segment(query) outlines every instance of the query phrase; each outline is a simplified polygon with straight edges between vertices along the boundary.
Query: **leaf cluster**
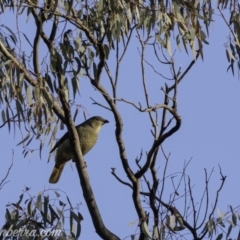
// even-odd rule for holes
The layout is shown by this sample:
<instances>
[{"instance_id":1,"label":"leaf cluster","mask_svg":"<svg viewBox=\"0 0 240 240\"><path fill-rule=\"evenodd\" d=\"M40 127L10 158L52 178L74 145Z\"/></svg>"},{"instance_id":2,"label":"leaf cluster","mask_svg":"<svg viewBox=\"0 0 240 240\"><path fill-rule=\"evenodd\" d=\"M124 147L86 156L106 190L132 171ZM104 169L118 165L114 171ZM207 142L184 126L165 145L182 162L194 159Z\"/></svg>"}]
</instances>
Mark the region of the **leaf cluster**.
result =
<instances>
[{"instance_id":1,"label":"leaf cluster","mask_svg":"<svg viewBox=\"0 0 240 240\"><path fill-rule=\"evenodd\" d=\"M0 239L45 239L53 240L55 239L59 240L68 239L78 239L81 232L81 226L80 224L83 219L81 215L77 210L78 209L73 207L67 195L67 203L62 202L59 190L49 190L41 192L36 196L31 196L27 187L25 193L21 194L18 201L14 203L10 203L6 205L5 223L0 231ZM53 193L55 198L48 197ZM69 229L64 229L68 225Z\"/></svg>"}]
</instances>

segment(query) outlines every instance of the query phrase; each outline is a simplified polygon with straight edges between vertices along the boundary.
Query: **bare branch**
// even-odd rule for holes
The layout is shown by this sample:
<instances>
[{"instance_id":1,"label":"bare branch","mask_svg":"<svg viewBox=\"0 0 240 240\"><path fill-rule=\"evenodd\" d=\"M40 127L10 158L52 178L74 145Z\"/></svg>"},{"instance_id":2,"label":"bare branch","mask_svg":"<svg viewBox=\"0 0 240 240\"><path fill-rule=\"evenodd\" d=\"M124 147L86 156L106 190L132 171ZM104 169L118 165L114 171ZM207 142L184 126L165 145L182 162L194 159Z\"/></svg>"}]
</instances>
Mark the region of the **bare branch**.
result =
<instances>
[{"instance_id":1,"label":"bare branch","mask_svg":"<svg viewBox=\"0 0 240 240\"><path fill-rule=\"evenodd\" d=\"M200 223L197 229L200 229L205 222L206 220L208 210L209 202L209 188L208 190L209 181L213 172L214 169L213 168L208 178L207 174L207 170L205 169L204 168L205 176L205 188L203 194L203 196L200 203L198 212L197 219L199 218L200 214L200 210L202 206L203 199L206 193L206 204L204 217L202 219L201 225Z\"/></svg>"},{"instance_id":2,"label":"bare branch","mask_svg":"<svg viewBox=\"0 0 240 240\"><path fill-rule=\"evenodd\" d=\"M169 105L163 104L157 104L154 106L153 107L151 106L148 107L143 109L140 103L139 102L139 106L138 106L134 103L130 101L123 98L119 98L121 99L115 99L115 100L124 102L129 104L135 107L138 111L143 112L149 112L153 111L154 112L158 109L163 108L169 110L171 112L173 112L173 109L168 106Z\"/></svg>"},{"instance_id":3,"label":"bare branch","mask_svg":"<svg viewBox=\"0 0 240 240\"><path fill-rule=\"evenodd\" d=\"M136 178L139 178L146 172L150 165L152 160L152 157L158 146L160 146L165 140L166 139L176 132L180 127L181 125L181 119L176 112L177 111L170 111L170 112L174 117L176 121L175 127L174 125L168 132L167 132L161 136L156 140L154 140L153 144L150 150L147 155L147 159L145 164L140 171L136 172L135 174Z\"/></svg>"},{"instance_id":4,"label":"bare branch","mask_svg":"<svg viewBox=\"0 0 240 240\"><path fill-rule=\"evenodd\" d=\"M110 111L112 110L106 106L103 105L97 102L91 97L89 98L94 102L92 103L101 107Z\"/></svg>"},{"instance_id":5,"label":"bare branch","mask_svg":"<svg viewBox=\"0 0 240 240\"><path fill-rule=\"evenodd\" d=\"M157 71L153 65L148 62L148 61L144 59L145 62L152 68L154 72L163 78L167 80L171 80L170 81L175 79L166 77L162 74Z\"/></svg>"},{"instance_id":6,"label":"bare branch","mask_svg":"<svg viewBox=\"0 0 240 240\"><path fill-rule=\"evenodd\" d=\"M132 189L133 188L131 184L122 180L117 176L115 170L117 169L113 168L112 169L111 174L121 183L124 185L125 185L131 188Z\"/></svg>"},{"instance_id":7,"label":"bare branch","mask_svg":"<svg viewBox=\"0 0 240 240\"><path fill-rule=\"evenodd\" d=\"M119 150L119 153L123 167L123 168L126 173L132 184L133 188L132 196L135 207L139 217L139 219L144 219L146 218L146 214L142 207L139 195L140 195L140 188L139 179L136 179L128 163L127 155L126 154L126 150L124 142L122 138L123 124L121 116L116 107L116 106L109 95L105 89L99 82L92 80L91 81L92 85L101 92L102 95L105 99L113 113L115 119L116 125L115 135Z\"/></svg>"},{"instance_id":8,"label":"bare branch","mask_svg":"<svg viewBox=\"0 0 240 240\"><path fill-rule=\"evenodd\" d=\"M197 60L199 56L199 52L198 50L196 57L196 61L195 59L191 61L191 62L184 72L183 73L182 75L178 77L178 79L177 84L178 84L182 81L185 76L189 71L195 63ZM173 90L175 87L176 83L170 87L169 88L169 92Z\"/></svg>"},{"instance_id":9,"label":"bare branch","mask_svg":"<svg viewBox=\"0 0 240 240\"><path fill-rule=\"evenodd\" d=\"M0 183L0 191L4 186L5 185L10 181L6 181L6 180L8 177L10 172L13 165L14 154L14 150L12 150L12 160L10 165L8 169L6 174Z\"/></svg>"},{"instance_id":10,"label":"bare branch","mask_svg":"<svg viewBox=\"0 0 240 240\"><path fill-rule=\"evenodd\" d=\"M59 94L62 105L64 110L65 116L65 123L68 129L69 135L69 140L71 143L75 161L76 161L76 166L78 173L80 181L81 186L83 191L83 195L87 205L95 228L98 235L104 239L108 239L119 240L119 238L114 234L107 229L104 224L99 210L92 190L87 172L85 166L84 160L82 155L80 141L73 121L71 117L71 113L69 105L66 100L65 96L64 89L61 82L61 75L59 72L58 76L60 88L59 89Z\"/></svg>"},{"instance_id":11,"label":"bare branch","mask_svg":"<svg viewBox=\"0 0 240 240\"><path fill-rule=\"evenodd\" d=\"M193 211L193 227L195 230L197 222L196 216L196 212L194 200L191 186L191 181L189 176L188 179L188 187L190 195L190 199Z\"/></svg>"}]
</instances>

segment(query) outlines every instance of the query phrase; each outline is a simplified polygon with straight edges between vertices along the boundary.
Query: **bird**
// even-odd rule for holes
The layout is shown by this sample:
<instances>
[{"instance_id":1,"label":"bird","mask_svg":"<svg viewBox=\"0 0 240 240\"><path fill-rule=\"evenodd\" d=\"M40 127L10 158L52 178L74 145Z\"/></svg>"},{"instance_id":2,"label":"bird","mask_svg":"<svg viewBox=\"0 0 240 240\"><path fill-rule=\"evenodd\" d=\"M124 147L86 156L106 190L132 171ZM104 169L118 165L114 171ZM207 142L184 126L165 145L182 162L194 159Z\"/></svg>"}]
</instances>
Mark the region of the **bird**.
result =
<instances>
[{"instance_id":1,"label":"bird","mask_svg":"<svg viewBox=\"0 0 240 240\"><path fill-rule=\"evenodd\" d=\"M90 118L84 122L76 126L76 129L80 142L82 154L85 155L92 149L96 142L98 137L98 134L101 128L104 124L109 123L109 121L99 116L95 116ZM67 162L68 161L74 158L70 144L69 139L69 134L67 131L60 139L52 149L50 152L51 153L56 149L55 161L55 165L53 169L49 179L49 183L53 184L58 182L64 167Z\"/></svg>"}]
</instances>

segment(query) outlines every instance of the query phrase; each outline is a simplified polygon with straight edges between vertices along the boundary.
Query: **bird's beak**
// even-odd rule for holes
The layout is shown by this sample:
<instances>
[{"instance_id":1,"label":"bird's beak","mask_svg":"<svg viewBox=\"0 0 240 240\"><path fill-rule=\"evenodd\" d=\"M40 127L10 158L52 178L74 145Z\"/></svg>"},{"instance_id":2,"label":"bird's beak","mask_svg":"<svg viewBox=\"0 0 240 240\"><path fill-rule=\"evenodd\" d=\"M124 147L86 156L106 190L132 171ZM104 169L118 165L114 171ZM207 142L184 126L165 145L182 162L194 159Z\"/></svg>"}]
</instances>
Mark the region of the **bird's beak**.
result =
<instances>
[{"instance_id":1,"label":"bird's beak","mask_svg":"<svg viewBox=\"0 0 240 240\"><path fill-rule=\"evenodd\" d=\"M104 120L104 124L109 123L109 121L108 120Z\"/></svg>"}]
</instances>

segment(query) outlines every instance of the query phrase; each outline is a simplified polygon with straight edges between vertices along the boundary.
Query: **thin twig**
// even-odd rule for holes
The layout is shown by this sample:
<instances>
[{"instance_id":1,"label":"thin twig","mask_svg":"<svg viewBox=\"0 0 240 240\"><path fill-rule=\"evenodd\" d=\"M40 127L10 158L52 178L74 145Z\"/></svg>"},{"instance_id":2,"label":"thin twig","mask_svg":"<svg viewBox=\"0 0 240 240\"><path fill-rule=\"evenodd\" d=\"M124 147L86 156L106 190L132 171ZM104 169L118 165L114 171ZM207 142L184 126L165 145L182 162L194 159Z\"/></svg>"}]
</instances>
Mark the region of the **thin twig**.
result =
<instances>
[{"instance_id":1,"label":"thin twig","mask_svg":"<svg viewBox=\"0 0 240 240\"><path fill-rule=\"evenodd\" d=\"M133 188L131 184L127 182L124 181L117 176L115 170L117 169L113 168L110 168L112 169L111 173L118 181L124 185L125 185L131 188L132 189Z\"/></svg>"},{"instance_id":2,"label":"thin twig","mask_svg":"<svg viewBox=\"0 0 240 240\"><path fill-rule=\"evenodd\" d=\"M146 60L144 59L145 62L152 68L154 72L163 78L167 80L173 80L175 79L171 78L166 77L162 74L157 71L152 64L151 64Z\"/></svg>"},{"instance_id":3,"label":"thin twig","mask_svg":"<svg viewBox=\"0 0 240 240\"><path fill-rule=\"evenodd\" d=\"M89 98L94 102L91 104L94 104L106 109L110 111L112 110L108 107L101 104L96 101L91 97Z\"/></svg>"},{"instance_id":4,"label":"thin twig","mask_svg":"<svg viewBox=\"0 0 240 240\"><path fill-rule=\"evenodd\" d=\"M208 210L209 202L209 192L208 185L213 172L214 168L213 168L208 178L207 174L207 170L205 169L204 168L205 176L205 188L203 194L203 196L200 203L198 212L197 219L197 221L200 215L200 210L202 205L203 199L206 193L206 204L204 217L202 219L201 225L200 223L197 229L200 229L204 223L205 223Z\"/></svg>"},{"instance_id":5,"label":"thin twig","mask_svg":"<svg viewBox=\"0 0 240 240\"><path fill-rule=\"evenodd\" d=\"M12 159L11 164L8 169L6 174L0 183L0 191L2 189L4 185L8 183L10 181L6 181L6 180L9 175L11 169L13 165L14 155L14 150L12 150Z\"/></svg>"},{"instance_id":6,"label":"thin twig","mask_svg":"<svg viewBox=\"0 0 240 240\"><path fill-rule=\"evenodd\" d=\"M193 227L195 230L197 222L196 221L196 212L195 205L194 201L193 196L191 185L191 181L189 176L188 179L188 188L189 190L191 203L193 211Z\"/></svg>"}]
</instances>

